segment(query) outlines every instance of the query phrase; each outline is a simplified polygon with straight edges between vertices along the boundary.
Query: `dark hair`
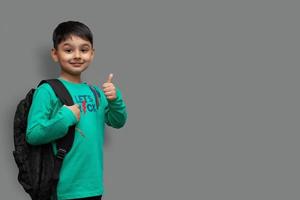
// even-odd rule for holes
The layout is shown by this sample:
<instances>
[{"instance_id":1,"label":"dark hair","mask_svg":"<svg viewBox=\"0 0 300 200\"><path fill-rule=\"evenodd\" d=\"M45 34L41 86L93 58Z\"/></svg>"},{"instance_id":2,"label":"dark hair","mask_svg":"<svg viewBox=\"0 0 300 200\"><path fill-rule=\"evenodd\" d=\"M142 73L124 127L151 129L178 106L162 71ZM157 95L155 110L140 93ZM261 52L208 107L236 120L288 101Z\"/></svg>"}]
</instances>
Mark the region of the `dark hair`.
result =
<instances>
[{"instance_id":1,"label":"dark hair","mask_svg":"<svg viewBox=\"0 0 300 200\"><path fill-rule=\"evenodd\" d=\"M72 35L78 36L79 37L90 42L92 45L93 47L93 37L92 33L88 27L84 24L80 22L76 21L67 21L59 24L55 29L53 33L53 45L56 50L57 48L57 47L61 42L66 40L66 39Z\"/></svg>"}]
</instances>

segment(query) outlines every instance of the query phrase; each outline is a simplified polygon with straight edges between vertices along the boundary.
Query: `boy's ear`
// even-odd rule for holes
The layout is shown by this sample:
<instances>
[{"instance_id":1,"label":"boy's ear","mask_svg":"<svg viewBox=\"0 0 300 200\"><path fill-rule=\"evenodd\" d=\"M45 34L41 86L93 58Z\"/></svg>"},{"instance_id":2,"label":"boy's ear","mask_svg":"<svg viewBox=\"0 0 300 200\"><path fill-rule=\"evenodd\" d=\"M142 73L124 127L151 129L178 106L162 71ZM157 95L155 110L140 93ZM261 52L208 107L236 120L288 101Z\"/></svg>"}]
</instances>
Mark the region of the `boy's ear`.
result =
<instances>
[{"instance_id":1,"label":"boy's ear","mask_svg":"<svg viewBox=\"0 0 300 200\"><path fill-rule=\"evenodd\" d=\"M52 59L56 62L58 62L58 60L57 53L55 48L52 48L51 51L51 55Z\"/></svg>"},{"instance_id":2,"label":"boy's ear","mask_svg":"<svg viewBox=\"0 0 300 200\"><path fill-rule=\"evenodd\" d=\"M95 51L94 47L93 49L92 47L92 61L94 59Z\"/></svg>"}]
</instances>

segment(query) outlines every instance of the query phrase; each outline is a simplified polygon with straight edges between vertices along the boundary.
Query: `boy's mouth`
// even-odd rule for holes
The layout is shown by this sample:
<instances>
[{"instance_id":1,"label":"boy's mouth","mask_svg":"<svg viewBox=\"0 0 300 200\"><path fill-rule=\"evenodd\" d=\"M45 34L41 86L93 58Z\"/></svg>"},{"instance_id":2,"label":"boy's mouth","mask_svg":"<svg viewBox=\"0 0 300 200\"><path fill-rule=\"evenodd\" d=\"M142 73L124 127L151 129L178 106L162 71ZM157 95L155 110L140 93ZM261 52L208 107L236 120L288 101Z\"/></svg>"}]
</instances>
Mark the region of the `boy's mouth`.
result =
<instances>
[{"instance_id":1,"label":"boy's mouth","mask_svg":"<svg viewBox=\"0 0 300 200\"><path fill-rule=\"evenodd\" d=\"M85 63L83 62L71 62L70 64L74 66L80 66Z\"/></svg>"}]
</instances>

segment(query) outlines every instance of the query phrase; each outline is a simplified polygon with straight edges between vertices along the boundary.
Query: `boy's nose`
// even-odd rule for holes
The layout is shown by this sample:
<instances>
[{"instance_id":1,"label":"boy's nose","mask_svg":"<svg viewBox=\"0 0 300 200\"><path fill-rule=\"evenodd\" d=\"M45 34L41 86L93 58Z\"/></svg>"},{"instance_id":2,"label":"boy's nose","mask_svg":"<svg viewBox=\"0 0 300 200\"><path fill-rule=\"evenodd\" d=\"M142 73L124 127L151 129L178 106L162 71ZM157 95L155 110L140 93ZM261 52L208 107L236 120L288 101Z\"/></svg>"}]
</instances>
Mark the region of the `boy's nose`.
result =
<instances>
[{"instance_id":1,"label":"boy's nose","mask_svg":"<svg viewBox=\"0 0 300 200\"><path fill-rule=\"evenodd\" d=\"M81 56L80 51L75 51L75 56L74 54L75 58L80 58Z\"/></svg>"}]
</instances>

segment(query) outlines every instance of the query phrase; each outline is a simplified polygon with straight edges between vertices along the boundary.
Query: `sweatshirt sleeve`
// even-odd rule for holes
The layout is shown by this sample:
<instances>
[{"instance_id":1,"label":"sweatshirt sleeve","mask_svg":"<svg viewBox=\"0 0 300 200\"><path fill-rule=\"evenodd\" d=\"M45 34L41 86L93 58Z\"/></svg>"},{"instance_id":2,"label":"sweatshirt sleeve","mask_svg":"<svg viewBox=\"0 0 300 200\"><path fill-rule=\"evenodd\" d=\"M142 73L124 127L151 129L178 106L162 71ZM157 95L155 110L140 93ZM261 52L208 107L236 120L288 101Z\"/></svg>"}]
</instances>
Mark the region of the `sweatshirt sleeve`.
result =
<instances>
[{"instance_id":1,"label":"sweatshirt sleeve","mask_svg":"<svg viewBox=\"0 0 300 200\"><path fill-rule=\"evenodd\" d=\"M73 112L65 106L60 107L56 113L52 117L53 107L53 100L58 100L54 92L51 87L47 84L43 84L35 90L33 98L32 104L29 111L27 124L26 139L29 144L36 145L48 143L60 138L64 136L67 132L69 127L77 122L77 119Z\"/></svg>"},{"instance_id":2,"label":"sweatshirt sleeve","mask_svg":"<svg viewBox=\"0 0 300 200\"><path fill-rule=\"evenodd\" d=\"M125 103L122 97L122 95L120 89L116 87L116 92L117 98L113 100L111 100L107 99L108 104L105 110L105 123L109 126L113 127L114 128L120 128L124 126L126 122L127 118L127 114L126 107Z\"/></svg>"}]
</instances>

